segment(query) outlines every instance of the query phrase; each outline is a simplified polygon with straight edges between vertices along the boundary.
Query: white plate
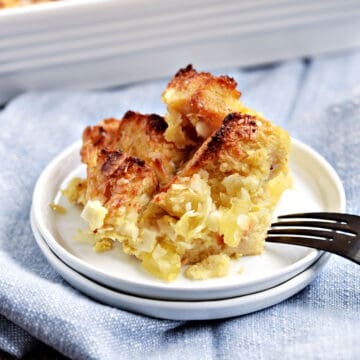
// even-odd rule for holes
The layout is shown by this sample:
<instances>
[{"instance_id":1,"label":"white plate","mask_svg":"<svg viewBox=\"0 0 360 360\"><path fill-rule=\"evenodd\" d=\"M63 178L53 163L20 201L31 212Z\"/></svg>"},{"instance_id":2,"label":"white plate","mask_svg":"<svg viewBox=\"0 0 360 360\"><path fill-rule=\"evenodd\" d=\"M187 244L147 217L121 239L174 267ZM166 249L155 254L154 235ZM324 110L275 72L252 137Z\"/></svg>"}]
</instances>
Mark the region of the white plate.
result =
<instances>
[{"instance_id":1,"label":"white plate","mask_svg":"<svg viewBox=\"0 0 360 360\"><path fill-rule=\"evenodd\" d=\"M311 282L327 261L330 255L326 254L323 255L307 269L289 280L277 286L267 290L248 295L221 300L205 301L174 301L149 299L125 294L100 285L96 282L92 281L73 270L61 261L50 249L40 234L36 226L32 215L31 224L35 238L41 250L49 262L60 275L73 286L89 296L103 303L126 310L158 318L177 320L206 320L233 317L246 314L272 306L292 296L301 290Z\"/></svg>"},{"instance_id":2,"label":"white plate","mask_svg":"<svg viewBox=\"0 0 360 360\"><path fill-rule=\"evenodd\" d=\"M263 255L246 257L233 261L229 277L200 281L190 280L181 275L175 282L169 284L153 277L144 270L137 259L123 253L120 244L112 251L99 254L94 252L89 244L82 244L72 240L79 228L87 228L80 218L80 209L69 205L59 192L73 176L85 175L85 167L80 165L79 154L80 142L66 150L50 163L40 177L34 190L33 205L35 223L52 251L65 263L82 274L102 284L124 292L151 298L183 300L204 300L225 298L248 294L267 289L286 281L311 265L320 255L319 251L303 247L278 244L267 244ZM290 162L294 178L294 188L285 193L275 213L286 213L304 211L345 211L345 197L343 187L335 172L327 162L311 149L294 139ZM69 210L65 215L58 215L50 209L49 203L56 201Z\"/></svg>"}]
</instances>

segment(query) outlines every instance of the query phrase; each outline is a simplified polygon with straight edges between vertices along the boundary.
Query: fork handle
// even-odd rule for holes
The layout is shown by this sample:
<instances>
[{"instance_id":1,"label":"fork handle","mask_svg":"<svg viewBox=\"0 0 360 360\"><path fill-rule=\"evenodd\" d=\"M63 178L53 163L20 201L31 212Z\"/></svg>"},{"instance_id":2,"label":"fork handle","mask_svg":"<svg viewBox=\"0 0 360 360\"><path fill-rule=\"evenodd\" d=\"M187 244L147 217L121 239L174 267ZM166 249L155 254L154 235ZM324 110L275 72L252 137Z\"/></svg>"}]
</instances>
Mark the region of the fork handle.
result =
<instances>
[{"instance_id":1,"label":"fork handle","mask_svg":"<svg viewBox=\"0 0 360 360\"><path fill-rule=\"evenodd\" d=\"M311 240L307 237L295 236L297 237L279 236L267 236L266 240L267 242L282 243L294 245L298 245L317 249L322 250L336 254L346 258L360 265L360 241L356 239L350 247L348 242L341 244L337 242L315 239L312 238Z\"/></svg>"}]
</instances>

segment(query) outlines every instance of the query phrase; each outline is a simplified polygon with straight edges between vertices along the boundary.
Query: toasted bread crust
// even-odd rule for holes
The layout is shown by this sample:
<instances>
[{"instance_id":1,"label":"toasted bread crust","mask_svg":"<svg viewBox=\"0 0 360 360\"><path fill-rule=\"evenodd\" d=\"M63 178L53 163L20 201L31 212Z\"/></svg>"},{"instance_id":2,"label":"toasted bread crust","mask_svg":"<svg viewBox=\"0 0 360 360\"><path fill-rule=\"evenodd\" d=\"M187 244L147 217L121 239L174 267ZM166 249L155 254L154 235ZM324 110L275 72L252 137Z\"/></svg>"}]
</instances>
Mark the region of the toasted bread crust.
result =
<instances>
[{"instance_id":1,"label":"toasted bread crust","mask_svg":"<svg viewBox=\"0 0 360 360\"><path fill-rule=\"evenodd\" d=\"M163 117L155 114L144 115L133 111L127 111L122 120L110 119L105 119L95 126L86 128L83 134L83 146L81 150L82 161L88 163L91 158L91 153L101 151L102 149L111 150L120 150L131 156L135 157L142 160L155 171L159 181L162 185L168 182L176 172L181 164L187 160L189 151L179 149L172 143L165 140L164 135L167 125Z\"/></svg>"},{"instance_id":2,"label":"toasted bread crust","mask_svg":"<svg viewBox=\"0 0 360 360\"><path fill-rule=\"evenodd\" d=\"M206 72L198 72L190 65L179 71L169 83L162 95L163 102L167 105L168 113L165 117L170 126L179 126L177 118L180 116L182 120L181 130L188 135L189 139L181 141L186 145L194 142L194 138L193 134L189 133L189 125L194 128L198 136L202 139L206 138L220 127L223 120L226 115L232 112L239 111L242 106L239 100L241 93L236 88L237 84L235 80L227 76L215 76ZM166 138L171 137L172 130L170 127L165 134Z\"/></svg>"},{"instance_id":3,"label":"toasted bread crust","mask_svg":"<svg viewBox=\"0 0 360 360\"><path fill-rule=\"evenodd\" d=\"M236 153L238 160L242 157L243 153L238 145L240 145L240 141L248 141L254 139L256 131L258 130L256 122L254 117L245 114L241 114L231 114L226 117L220 129L203 144L200 149L196 152L191 160L187 165L182 172L183 175L187 176L210 163L214 164L214 162L219 160L223 152L231 150Z\"/></svg>"},{"instance_id":4,"label":"toasted bread crust","mask_svg":"<svg viewBox=\"0 0 360 360\"><path fill-rule=\"evenodd\" d=\"M138 201L139 196L146 194L151 197L158 187L158 182L155 174L153 170L145 164L143 160L128 155L119 150L112 151L103 149L101 151L92 153L95 158L91 161L92 166L88 166L88 190L87 197L92 200L95 199L99 200L111 211L124 205L132 207L138 212L142 206Z\"/></svg>"},{"instance_id":5,"label":"toasted bread crust","mask_svg":"<svg viewBox=\"0 0 360 360\"><path fill-rule=\"evenodd\" d=\"M214 85L216 86L220 86L227 89L227 91L231 92L234 98L240 99L241 92L236 89L237 83L233 78L226 75L222 75L217 77L208 72L197 72L190 63L188 66L179 70L168 84L165 91L171 88L174 88L181 91L187 91L190 85L194 92L195 99L199 97L199 93L203 90L205 90ZM194 104L198 103L195 100Z\"/></svg>"},{"instance_id":6,"label":"toasted bread crust","mask_svg":"<svg viewBox=\"0 0 360 360\"><path fill-rule=\"evenodd\" d=\"M155 114L144 115L130 110L124 114L122 121L122 126L129 121L138 125L143 121L147 122L145 125L147 133L153 135L158 134L160 135L164 133L167 127L167 123L165 122L164 118L159 115Z\"/></svg>"},{"instance_id":7,"label":"toasted bread crust","mask_svg":"<svg viewBox=\"0 0 360 360\"><path fill-rule=\"evenodd\" d=\"M244 169L249 169L251 168L242 166L248 156L249 152L259 149L265 149L268 151L269 171L268 177L276 176L277 172L287 160L288 147L276 146L277 139L281 136L288 136L281 129L264 119L246 114L240 113L233 113L226 116L221 127L210 138L206 140L179 174L179 176L190 176L202 169L209 171L219 171L227 173L236 172L244 172ZM230 165L220 167L220 164L226 164Z\"/></svg>"},{"instance_id":8,"label":"toasted bread crust","mask_svg":"<svg viewBox=\"0 0 360 360\"><path fill-rule=\"evenodd\" d=\"M117 138L116 135L119 130L120 123L117 119L111 118L102 120L98 125L92 127L90 126L86 127L84 131L82 136L83 144L80 153L82 162L87 163L90 159L94 151L98 151L104 148L110 149L115 148Z\"/></svg>"}]
</instances>

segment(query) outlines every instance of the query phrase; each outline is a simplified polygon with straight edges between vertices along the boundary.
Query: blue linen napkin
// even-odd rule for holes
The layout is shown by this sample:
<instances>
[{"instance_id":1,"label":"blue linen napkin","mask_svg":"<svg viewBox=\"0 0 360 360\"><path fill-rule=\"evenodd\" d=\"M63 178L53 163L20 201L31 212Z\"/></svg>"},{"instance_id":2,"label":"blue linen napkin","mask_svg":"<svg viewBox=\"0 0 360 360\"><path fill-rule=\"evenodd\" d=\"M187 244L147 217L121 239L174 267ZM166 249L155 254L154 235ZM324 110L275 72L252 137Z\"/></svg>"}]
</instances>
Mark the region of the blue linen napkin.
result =
<instances>
[{"instance_id":1,"label":"blue linen napkin","mask_svg":"<svg viewBox=\"0 0 360 360\"><path fill-rule=\"evenodd\" d=\"M93 301L70 286L53 270L42 255L31 233L29 218L32 192L37 178L48 162L66 147L80 138L83 128L106 117L120 117L127 110L164 113L164 108L160 101L160 94L166 84L165 80L129 86L111 91L29 93L15 98L0 113L0 163L0 349L20 357L43 341L72 359L187 359L232 359L236 358L253 359L354 359L360 356L359 328L360 320L360 272L358 266L334 255L324 270L310 286L287 301L260 312L226 320L191 322L160 320L134 314ZM326 157L338 171L346 187L348 212L360 213L360 52L355 52L304 61L298 60L265 67L242 70L226 69L222 71L235 77L243 94L243 100L249 106L261 111L270 119L289 130L291 135L311 145Z\"/></svg>"}]
</instances>

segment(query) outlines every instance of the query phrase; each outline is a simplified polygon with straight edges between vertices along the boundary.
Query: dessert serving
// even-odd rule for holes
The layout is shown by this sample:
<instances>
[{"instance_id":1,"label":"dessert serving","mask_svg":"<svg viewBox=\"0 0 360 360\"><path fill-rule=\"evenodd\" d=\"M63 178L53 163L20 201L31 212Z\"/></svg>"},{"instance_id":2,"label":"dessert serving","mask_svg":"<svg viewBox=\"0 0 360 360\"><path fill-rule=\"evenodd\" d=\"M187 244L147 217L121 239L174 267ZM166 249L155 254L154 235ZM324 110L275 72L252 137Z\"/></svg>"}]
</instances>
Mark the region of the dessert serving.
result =
<instances>
[{"instance_id":1,"label":"dessert serving","mask_svg":"<svg viewBox=\"0 0 360 360\"><path fill-rule=\"evenodd\" d=\"M215 77L209 73L199 73L190 65L177 73L163 92L162 99L167 106L167 112L164 117L154 114L142 114L129 110L121 120L105 119L97 125L84 129L80 160L87 165L87 179L74 178L63 192L70 202L83 207L81 217L87 222L89 229L84 236L92 241L95 251L111 250L115 241L121 242L124 252L139 259L144 269L155 276L167 281L175 281L184 266L185 275L191 279L202 279L227 275L231 259L244 255L256 255L263 251L267 229L271 221L272 212L283 191L292 184L288 168L288 157L290 149L290 138L286 131L267 120L260 114L245 107L239 100L240 94L233 79L226 76Z\"/></svg>"}]
</instances>

